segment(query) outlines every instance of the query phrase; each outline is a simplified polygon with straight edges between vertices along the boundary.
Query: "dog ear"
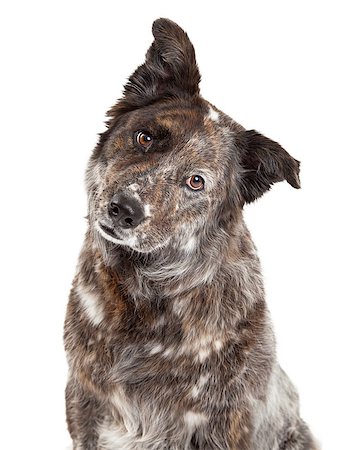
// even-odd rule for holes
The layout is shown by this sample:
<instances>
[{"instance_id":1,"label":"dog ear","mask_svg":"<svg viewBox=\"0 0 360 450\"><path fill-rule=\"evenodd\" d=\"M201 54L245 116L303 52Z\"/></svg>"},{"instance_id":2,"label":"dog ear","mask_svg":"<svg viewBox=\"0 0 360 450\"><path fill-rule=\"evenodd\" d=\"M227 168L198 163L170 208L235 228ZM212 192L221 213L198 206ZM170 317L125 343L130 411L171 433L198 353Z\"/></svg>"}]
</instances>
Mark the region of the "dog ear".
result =
<instances>
[{"instance_id":1,"label":"dog ear","mask_svg":"<svg viewBox=\"0 0 360 450\"><path fill-rule=\"evenodd\" d=\"M177 24L168 19L160 18L153 23L152 30L154 41L147 52L145 63L138 67L130 77L124 89L124 97L109 111L108 115L114 117L120 113L134 109L152 103L160 98L175 96L193 96L199 94L200 75L196 61L194 48L187 35Z\"/></svg>"},{"instance_id":2,"label":"dog ear","mask_svg":"<svg viewBox=\"0 0 360 450\"><path fill-rule=\"evenodd\" d=\"M241 164L242 170L240 175L241 193L246 203L250 203L268 191L274 183L286 180L293 188L300 189L300 184L299 173L300 163L290 155L276 142L266 137L254 130L248 130L241 134L239 138L238 145L240 149Z\"/></svg>"}]
</instances>

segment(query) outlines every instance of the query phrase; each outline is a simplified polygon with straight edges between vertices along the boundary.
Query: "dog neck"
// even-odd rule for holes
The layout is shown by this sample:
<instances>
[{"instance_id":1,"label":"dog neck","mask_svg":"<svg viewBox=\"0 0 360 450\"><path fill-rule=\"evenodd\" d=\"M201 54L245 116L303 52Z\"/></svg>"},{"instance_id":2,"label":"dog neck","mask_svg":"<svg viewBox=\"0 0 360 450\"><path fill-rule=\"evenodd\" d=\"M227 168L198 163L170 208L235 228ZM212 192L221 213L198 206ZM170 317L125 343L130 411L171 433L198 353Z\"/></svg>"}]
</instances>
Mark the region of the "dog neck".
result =
<instances>
[{"instance_id":1,"label":"dog neck","mask_svg":"<svg viewBox=\"0 0 360 450\"><path fill-rule=\"evenodd\" d=\"M110 285L115 286L132 301L138 305L142 303L157 304L165 299L176 299L197 296L199 292L208 291L219 300L232 297L237 299L236 308L242 311L242 315L246 315L246 311L260 301L264 301L264 294L260 266L258 258L248 230L243 222L231 231L217 230L209 230L205 237L200 238L195 248L192 244L186 245L180 245L175 241L167 246L149 254L141 254L126 247L116 246L111 243L106 243L99 248L97 240L90 229L86 237L84 246L80 260L80 272L97 285L105 275L108 283L111 279ZM229 294L229 283L234 292Z\"/></svg>"}]
</instances>

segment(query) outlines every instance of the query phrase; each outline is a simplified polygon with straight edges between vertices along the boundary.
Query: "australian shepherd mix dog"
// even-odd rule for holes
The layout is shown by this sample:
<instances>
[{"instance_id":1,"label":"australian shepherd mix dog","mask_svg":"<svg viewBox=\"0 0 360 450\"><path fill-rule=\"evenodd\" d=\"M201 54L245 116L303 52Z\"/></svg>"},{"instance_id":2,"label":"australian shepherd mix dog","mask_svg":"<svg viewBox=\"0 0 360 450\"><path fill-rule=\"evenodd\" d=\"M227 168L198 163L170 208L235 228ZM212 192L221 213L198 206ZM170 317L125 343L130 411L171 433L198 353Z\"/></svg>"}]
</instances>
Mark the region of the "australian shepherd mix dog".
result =
<instances>
[{"instance_id":1,"label":"australian shepherd mix dog","mask_svg":"<svg viewBox=\"0 0 360 450\"><path fill-rule=\"evenodd\" d=\"M76 450L162 449L180 450L189 449L308 450L317 448L307 426L299 416L297 392L276 360L275 343L265 297L259 261L242 213L244 205L257 199L275 183L285 180L294 188L299 188L299 163L277 143L253 130L247 130L200 96L199 89L200 76L193 47L186 33L172 21L160 18L153 23L154 40L146 55L146 61L133 73L125 87L123 96L109 112L108 128L101 136L89 162L86 178L89 202L88 227L69 301L65 326L65 344L69 366L69 378L66 391L67 423Z\"/></svg>"}]
</instances>

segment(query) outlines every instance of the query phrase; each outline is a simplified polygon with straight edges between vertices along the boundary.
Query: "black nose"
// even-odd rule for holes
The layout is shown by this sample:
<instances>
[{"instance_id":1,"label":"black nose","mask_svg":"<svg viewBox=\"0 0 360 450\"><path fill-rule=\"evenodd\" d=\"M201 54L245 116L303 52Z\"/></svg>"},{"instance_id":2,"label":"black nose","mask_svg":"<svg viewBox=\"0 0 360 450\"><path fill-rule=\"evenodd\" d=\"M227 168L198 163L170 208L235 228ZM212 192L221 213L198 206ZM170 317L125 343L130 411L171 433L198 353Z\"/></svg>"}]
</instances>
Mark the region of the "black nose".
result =
<instances>
[{"instance_id":1,"label":"black nose","mask_svg":"<svg viewBox=\"0 0 360 450\"><path fill-rule=\"evenodd\" d=\"M142 222L144 218L144 214L143 209L141 205L137 199L125 195L120 193L116 193L112 198L108 206L108 212L114 224L123 228L134 228Z\"/></svg>"}]
</instances>

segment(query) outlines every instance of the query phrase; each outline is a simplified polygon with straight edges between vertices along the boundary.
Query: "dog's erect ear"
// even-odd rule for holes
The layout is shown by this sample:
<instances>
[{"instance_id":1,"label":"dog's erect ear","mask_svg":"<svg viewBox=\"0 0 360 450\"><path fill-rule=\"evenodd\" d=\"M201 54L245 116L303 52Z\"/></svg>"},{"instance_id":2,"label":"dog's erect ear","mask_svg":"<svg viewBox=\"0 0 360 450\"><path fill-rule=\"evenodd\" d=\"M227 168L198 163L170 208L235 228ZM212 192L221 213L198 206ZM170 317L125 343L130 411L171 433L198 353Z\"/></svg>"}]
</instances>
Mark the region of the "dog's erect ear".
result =
<instances>
[{"instance_id":1,"label":"dog's erect ear","mask_svg":"<svg viewBox=\"0 0 360 450\"><path fill-rule=\"evenodd\" d=\"M109 111L109 115L113 117L120 113L152 103L158 99L174 96L193 96L199 93L200 74L197 66L194 48L187 35L177 24L168 19L160 18L153 23L152 29L154 40L147 53L145 63L138 67L130 77L124 89L124 97Z\"/></svg>"},{"instance_id":2,"label":"dog's erect ear","mask_svg":"<svg viewBox=\"0 0 360 450\"><path fill-rule=\"evenodd\" d=\"M237 144L240 150L241 164L242 169L241 174L241 193L245 201L249 203L260 197L264 193L271 188L272 184L285 180L294 188L299 189L300 185L299 172L300 162L292 157L276 142L253 130L249 130L242 133L239 137Z\"/></svg>"}]
</instances>

